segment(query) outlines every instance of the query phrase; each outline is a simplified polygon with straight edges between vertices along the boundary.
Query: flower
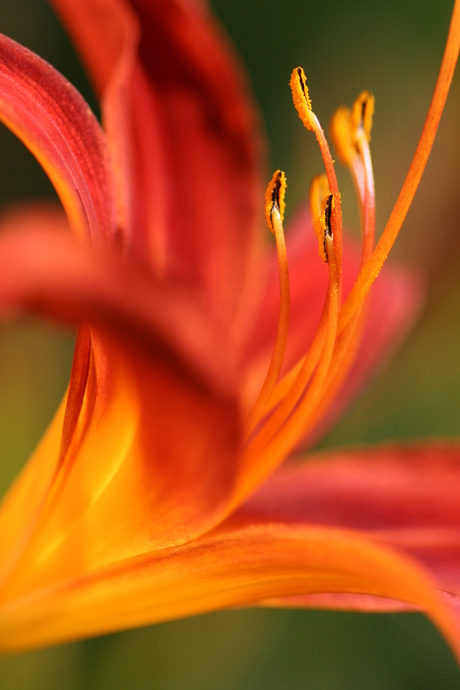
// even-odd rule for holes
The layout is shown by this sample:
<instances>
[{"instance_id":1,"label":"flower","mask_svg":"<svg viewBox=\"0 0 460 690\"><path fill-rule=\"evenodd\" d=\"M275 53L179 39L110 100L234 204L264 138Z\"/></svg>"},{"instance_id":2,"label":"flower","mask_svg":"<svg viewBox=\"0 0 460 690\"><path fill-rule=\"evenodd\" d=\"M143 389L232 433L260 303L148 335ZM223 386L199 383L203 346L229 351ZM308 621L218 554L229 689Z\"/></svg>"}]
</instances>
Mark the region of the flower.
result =
<instances>
[{"instance_id":1,"label":"flower","mask_svg":"<svg viewBox=\"0 0 460 690\"><path fill-rule=\"evenodd\" d=\"M264 378L275 307L271 281L265 291L260 232L260 138L244 84L205 8L182 0L54 2L72 32L101 96L104 132L71 86L40 59L3 37L0 42L0 118L30 147L53 181L77 240L51 226L64 226L63 218L50 211L23 213L9 219L15 231L0 238L0 303L3 315L29 310L68 322L81 322L68 394L40 446L5 500L0 516L0 637L3 650L26 648L233 605L273 603L378 609L422 607L435 621L460 656L457 622L449 606L457 604L458 527L454 510L458 477L456 448L383 449L373 453L372 464L359 452L276 470L307 436L311 439L344 403L343 382L355 386L370 364L356 354L361 328L365 353L375 362L416 305L411 281L390 273L377 282L370 313L363 302L395 239L426 164L456 62L460 32L460 3L456 3L441 73L420 144L396 206L376 250L372 252L373 186L368 144L371 96L362 93L351 112L338 111L333 130L338 153L354 175L363 212L364 239L360 273L353 288L346 284L355 258L345 246L343 281L340 198L325 138L312 110L302 70L294 70L291 87L301 120L318 137L328 177L316 179L310 194L315 224L327 268L312 254L307 214L301 214L290 236L297 249L288 285L282 226L284 179L276 172L267 194L266 216L277 242L281 281L280 323L268 376ZM388 300L397 295L399 310L389 314ZM287 305L291 302L290 326L287 344ZM348 296L341 307L339 283Z\"/></svg>"}]
</instances>

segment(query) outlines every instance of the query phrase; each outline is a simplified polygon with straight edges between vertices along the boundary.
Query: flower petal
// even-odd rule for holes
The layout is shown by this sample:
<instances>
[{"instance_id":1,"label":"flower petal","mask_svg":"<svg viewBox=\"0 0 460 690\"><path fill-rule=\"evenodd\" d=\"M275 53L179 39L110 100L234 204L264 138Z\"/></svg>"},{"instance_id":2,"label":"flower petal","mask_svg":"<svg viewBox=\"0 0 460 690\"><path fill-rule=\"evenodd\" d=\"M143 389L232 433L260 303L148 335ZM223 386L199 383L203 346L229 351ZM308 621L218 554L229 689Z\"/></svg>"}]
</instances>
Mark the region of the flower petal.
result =
<instances>
[{"instance_id":1,"label":"flower petal","mask_svg":"<svg viewBox=\"0 0 460 690\"><path fill-rule=\"evenodd\" d=\"M143 260L147 259L159 274L175 276L186 283L204 288L208 307L215 322L225 321L228 329L232 328L242 306L241 297L251 271L254 245L263 221L263 188L260 177L261 140L247 90L225 40L202 4L176 1L123 3L112 0L78 3L67 0L55 0L55 4L83 53L99 88L103 88L102 107L103 117L124 191L126 240ZM106 41L105 15L111 28L107 39L110 67L97 68L97 57ZM137 32L134 15L142 28L137 56L133 54L136 48Z\"/></svg>"},{"instance_id":2,"label":"flower petal","mask_svg":"<svg viewBox=\"0 0 460 690\"><path fill-rule=\"evenodd\" d=\"M208 360L186 342L202 342L208 353L212 347L194 300L182 301L181 293L157 282L137 264L78 242L69 234L57 231L64 216L47 208L35 213L23 211L10 214L0 236L0 314L30 309L71 321L82 320L92 322L90 361L83 330L79 340L64 424L61 409L50 433L9 496L0 515L1 533L9 559L2 564L0 577L11 575L14 564L14 584L22 578L49 581L99 564L183 542L214 526L226 510L238 467L239 447L239 412L225 380L230 370L219 365L217 346L211 366L217 372L197 373L193 360L199 364ZM174 340L178 320L181 324L182 342ZM47 224L55 228L47 231L33 229Z\"/></svg>"},{"instance_id":3,"label":"flower petal","mask_svg":"<svg viewBox=\"0 0 460 690\"><path fill-rule=\"evenodd\" d=\"M351 532L323 528L276 525L260 525L240 530L217 533L182 547L163 551L154 556L135 558L80 579L61 583L46 589L40 589L3 601L0 611L0 639L3 650L14 650L156 622L231 606L246 606L284 596L310 592L352 592L395 598L419 604L438 626L460 657L460 648L457 622L432 591L430 582L412 562Z\"/></svg>"},{"instance_id":4,"label":"flower petal","mask_svg":"<svg viewBox=\"0 0 460 690\"><path fill-rule=\"evenodd\" d=\"M115 77L115 73L120 70L120 62L126 59L125 53L129 51L129 46L135 46L138 28L136 19L125 0L81 0L77 3L67 0L51 0L52 5L72 35L82 60L86 65L91 79L100 97Z\"/></svg>"},{"instance_id":5,"label":"flower petal","mask_svg":"<svg viewBox=\"0 0 460 690\"><path fill-rule=\"evenodd\" d=\"M138 108L144 113L145 104L132 102L132 81L142 79L139 73L142 69L136 55L138 46L139 30L137 19L124 0L83 0L77 3L67 0L50 0L63 22L67 27L87 68L90 78L101 101L102 117L111 152L117 186L118 216L124 242L140 250L145 249L136 239L137 234L144 238L144 229L139 226L145 223L143 206L157 210L157 215L161 216L162 197L158 192L162 187L161 179L156 179L156 185L148 189L143 185L143 162L135 159L140 156L156 159L158 147L155 143L156 130L145 129L143 142L137 138L133 122ZM141 95L145 85L139 85Z\"/></svg>"},{"instance_id":6,"label":"flower petal","mask_svg":"<svg viewBox=\"0 0 460 690\"><path fill-rule=\"evenodd\" d=\"M0 317L4 318L27 312L47 316L73 325L85 321L117 335L120 339L135 341L147 350L152 347L174 350L181 359L197 370L214 386L228 390L236 385L222 333L210 325L201 309L201 294L184 289L172 282L159 281L153 277L149 270L129 258L106 252L75 240L71 235L61 232L64 220L54 211L42 209L12 213L3 221L0 239Z\"/></svg>"},{"instance_id":7,"label":"flower petal","mask_svg":"<svg viewBox=\"0 0 460 690\"><path fill-rule=\"evenodd\" d=\"M112 240L115 232L115 200L108 150L104 135L87 105L75 89L46 62L13 41L0 35L0 120L18 136L36 157L52 181L60 197L72 227L78 234L85 234L89 231L94 240Z\"/></svg>"},{"instance_id":8,"label":"flower petal","mask_svg":"<svg viewBox=\"0 0 460 690\"><path fill-rule=\"evenodd\" d=\"M94 350L84 399L76 430L54 476L38 516L26 532L27 542L21 538L22 552L2 589L2 597L83 576L103 567L140 554L149 554L172 545L189 541L216 524L225 510L237 465L239 441L237 408L232 401L218 396L161 354L150 352L147 358L141 351L126 352L107 340L100 344L93 332ZM8 503L2 520L8 531Z\"/></svg>"},{"instance_id":9,"label":"flower petal","mask_svg":"<svg viewBox=\"0 0 460 690\"><path fill-rule=\"evenodd\" d=\"M281 469L231 518L232 524L262 523L303 524L358 530L386 545L415 559L433 578L438 588L454 596L460 595L460 518L458 507L460 500L460 448L454 445L432 444L412 447L385 447L327 455L300 465L289 465ZM356 598L346 605L360 606ZM370 602L364 602L365 608L370 609Z\"/></svg>"},{"instance_id":10,"label":"flower petal","mask_svg":"<svg viewBox=\"0 0 460 690\"><path fill-rule=\"evenodd\" d=\"M382 272L371 293L362 340L353 366L332 407L327 410L327 420L322 420L309 438L310 443L334 421L360 390L364 382L377 368L381 366L410 328L419 312L424 292L420 279L408 271L389 264ZM312 227L310 213L303 208L296 216L287 235L287 246L290 276L291 306L289 335L283 370L287 370L306 352L318 326L327 290L328 278L327 268L318 256L317 241ZM261 303L261 308L250 338L241 351L240 366L247 380L246 400L251 400L258 391L267 369L276 335L279 304L279 283L277 263L274 259ZM360 252L352 242L347 241L343 253L343 290L345 297L352 287L359 268Z\"/></svg>"}]
</instances>

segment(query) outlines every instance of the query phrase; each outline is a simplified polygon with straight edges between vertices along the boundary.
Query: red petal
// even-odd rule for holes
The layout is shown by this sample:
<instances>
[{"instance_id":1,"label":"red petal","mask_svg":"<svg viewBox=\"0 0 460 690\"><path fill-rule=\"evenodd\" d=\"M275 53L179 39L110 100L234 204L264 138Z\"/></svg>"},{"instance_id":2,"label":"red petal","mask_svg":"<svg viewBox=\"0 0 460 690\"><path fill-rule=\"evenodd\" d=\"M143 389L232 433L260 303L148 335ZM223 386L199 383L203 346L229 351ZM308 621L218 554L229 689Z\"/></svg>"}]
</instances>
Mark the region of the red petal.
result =
<instances>
[{"instance_id":1,"label":"red petal","mask_svg":"<svg viewBox=\"0 0 460 690\"><path fill-rule=\"evenodd\" d=\"M115 0L101 0L82 4L67 0L54 1L80 46L87 42L84 53L98 84L105 87L102 105L104 119L125 191L127 237L141 256L162 272L203 288L215 322L224 319L231 326L241 306L241 293L247 282L258 226L262 223L263 189L259 178L260 140L246 87L237 69L225 39L201 4L170 0L131 3L142 29L138 56L134 60L135 29L125 5ZM106 25L100 18L110 15L107 48L110 54L105 67L97 69L98 56L106 42Z\"/></svg>"},{"instance_id":2,"label":"red petal","mask_svg":"<svg viewBox=\"0 0 460 690\"><path fill-rule=\"evenodd\" d=\"M460 515L458 508L460 501L460 447L439 444L403 448L384 447L325 456L300 466L287 466L278 471L231 519L238 524L276 522L327 526L358 530L413 558L431 574L439 588L453 595L460 595ZM345 599L345 604L355 606L358 602ZM341 603L332 597L330 606Z\"/></svg>"},{"instance_id":3,"label":"red petal","mask_svg":"<svg viewBox=\"0 0 460 690\"><path fill-rule=\"evenodd\" d=\"M62 76L43 60L4 36L0 36L0 119L19 137L38 159L56 188L73 228L80 233L89 230L94 239L112 239L115 231L115 203L110 162L105 138L96 120L79 94Z\"/></svg>"},{"instance_id":4,"label":"red petal","mask_svg":"<svg viewBox=\"0 0 460 690\"><path fill-rule=\"evenodd\" d=\"M360 390L367 378L381 366L410 328L418 314L424 292L420 280L407 271L390 265L385 266L371 294L362 341L354 364L333 406L327 411L327 420L323 420L310 437L310 442L334 422L338 416ZM327 291L328 277L327 267L318 256L317 240L312 227L310 213L303 209L292 222L287 238L291 293L290 324L288 342L283 370L290 368L306 351L317 329ZM240 367L245 373L250 387L247 392L248 400L260 387L260 381L265 375L275 341L279 306L279 288L278 267L274 258L266 288L261 301L261 308L251 336L242 350ZM349 293L358 272L360 253L354 243L347 241L343 253L343 291L345 296Z\"/></svg>"},{"instance_id":5,"label":"red petal","mask_svg":"<svg viewBox=\"0 0 460 690\"><path fill-rule=\"evenodd\" d=\"M136 19L125 0L81 0L77 3L67 0L51 0L51 3L72 35L82 59L86 65L97 92L100 96L114 78L116 80L115 72L121 69L121 62L127 59L126 53L136 45L138 28Z\"/></svg>"},{"instance_id":6,"label":"red petal","mask_svg":"<svg viewBox=\"0 0 460 690\"><path fill-rule=\"evenodd\" d=\"M62 216L44 208L40 212L28 211L11 214L3 222L0 240L0 314L3 318L30 311L72 324L86 321L116 335L124 341L135 341L147 350L152 347L177 352L181 359L197 370L211 382L213 386L233 389L235 385L223 334L210 324L201 311L201 296L174 284L157 281L148 270L129 258L107 253L76 241L71 235L57 231L56 225L62 226Z\"/></svg>"}]
</instances>

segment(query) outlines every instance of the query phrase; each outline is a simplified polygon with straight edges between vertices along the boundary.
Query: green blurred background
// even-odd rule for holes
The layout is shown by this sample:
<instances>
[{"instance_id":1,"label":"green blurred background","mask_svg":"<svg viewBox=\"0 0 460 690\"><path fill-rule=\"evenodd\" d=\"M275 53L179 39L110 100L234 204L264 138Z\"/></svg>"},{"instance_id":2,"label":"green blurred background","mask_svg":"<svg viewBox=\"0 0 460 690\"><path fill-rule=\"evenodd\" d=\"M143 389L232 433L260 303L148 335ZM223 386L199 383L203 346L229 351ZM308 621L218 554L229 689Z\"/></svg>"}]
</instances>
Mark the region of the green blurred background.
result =
<instances>
[{"instance_id":1,"label":"green blurred background","mask_svg":"<svg viewBox=\"0 0 460 690\"><path fill-rule=\"evenodd\" d=\"M459 688L460 674L444 642L430 624L420 615L366 615L308 611L247 610L222 612L0 660L0 687L15 690L116 688L145 689L274 689L308 688L313 690ZM304 131L291 104L288 82L291 69L301 63L307 72L314 108L324 126L337 105L350 102L365 87L377 95L372 147L376 180L378 229L382 229L407 171L429 104L447 32L452 0L342 1L275 0L214 0L213 6L246 63L271 146L271 166L287 170L289 212L304 198L311 176L322 168L314 138ZM460 366L460 284L459 189L460 139L459 134L460 78L457 74L428 168L393 256L409 263L426 274L430 290L422 318L394 359L321 445L327 447L385 440L459 436ZM0 326L0 493L4 492L39 438L65 390L71 361L73 336L47 324L23 323ZM62 71L97 109L77 58L45 0L3 0L0 4L0 30L37 52ZM0 208L24 200L55 197L49 183L30 155L8 132L0 130ZM347 224L358 223L351 186L343 170L338 169Z\"/></svg>"}]
</instances>

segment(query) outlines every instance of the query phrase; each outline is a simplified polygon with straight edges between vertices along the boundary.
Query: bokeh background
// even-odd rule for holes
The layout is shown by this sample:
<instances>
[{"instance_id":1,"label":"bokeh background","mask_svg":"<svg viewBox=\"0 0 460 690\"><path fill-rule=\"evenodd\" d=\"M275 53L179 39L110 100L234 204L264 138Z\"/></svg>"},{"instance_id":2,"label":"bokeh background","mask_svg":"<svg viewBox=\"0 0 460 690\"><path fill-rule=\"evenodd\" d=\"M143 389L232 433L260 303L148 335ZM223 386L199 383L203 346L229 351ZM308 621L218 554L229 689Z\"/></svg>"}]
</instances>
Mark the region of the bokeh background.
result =
<instances>
[{"instance_id":1,"label":"bokeh background","mask_svg":"<svg viewBox=\"0 0 460 690\"><path fill-rule=\"evenodd\" d=\"M183 690L274 689L308 688L314 690L459 688L460 674L444 641L422 615L366 615L311 611L255 610L222 612L21 655L0 660L0 687L10 690L89 690L93 688ZM311 0L213 0L213 7L246 64L270 142L270 169L285 168L288 179L288 214L304 198L311 176L322 169L314 138L304 131L292 106L288 84L291 69L301 63L307 72L314 109L325 126L336 105L348 103L365 87L376 94L376 112L372 143L377 191L377 221L380 232L390 212L410 162L430 100L444 44L453 0L329 0L325 3ZM321 446L328 447L401 439L460 436L460 237L459 233L460 187L460 77L457 73L428 169L394 251L394 259L407 262L426 276L429 289L425 310L406 342ZM23 322L0 326L0 493L4 492L30 453L51 417L65 389L71 363L73 336L48 324ZM97 105L71 46L45 0L0 1L0 31L18 40L51 62L77 86L97 112ZM0 130L0 211L25 199L55 198L50 184L31 156L9 133ZM351 184L339 168L345 218L350 227L358 223Z\"/></svg>"}]
</instances>

